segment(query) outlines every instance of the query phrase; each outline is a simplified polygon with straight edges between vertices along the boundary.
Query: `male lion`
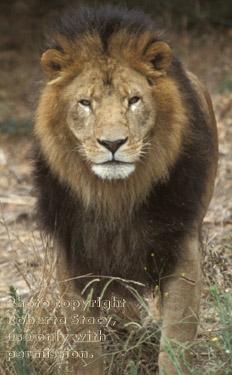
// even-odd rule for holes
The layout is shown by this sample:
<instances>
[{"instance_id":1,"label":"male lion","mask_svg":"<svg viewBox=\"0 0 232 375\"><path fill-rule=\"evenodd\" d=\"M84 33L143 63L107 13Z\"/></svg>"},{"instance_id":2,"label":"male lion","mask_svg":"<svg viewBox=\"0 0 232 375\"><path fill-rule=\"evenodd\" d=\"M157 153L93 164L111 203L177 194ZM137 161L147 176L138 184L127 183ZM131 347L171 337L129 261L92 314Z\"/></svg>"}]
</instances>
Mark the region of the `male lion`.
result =
<instances>
[{"instance_id":1,"label":"male lion","mask_svg":"<svg viewBox=\"0 0 232 375\"><path fill-rule=\"evenodd\" d=\"M160 374L164 368L168 375L175 375L176 371L165 351L167 340L185 342L193 340L196 333L201 286L201 247L199 243L201 224L212 196L218 156L216 124L210 98L205 88L192 73L186 72L181 64L174 56L171 48L150 17L142 13L107 6L95 11L85 7L65 18L49 42L49 49L44 52L41 62L43 70L50 80L44 85L36 114L35 186L38 192L38 214L43 228L54 236L55 248L57 252L57 276L60 281L62 297L67 301L84 299L80 292L90 279L77 277L88 274L110 276L136 281L146 285L146 290L159 283L162 297L163 324L159 358ZM77 368L73 367L73 374L103 375L103 363L101 358L96 359L101 352L100 344L89 345L89 353L97 360L85 367L77 360ZM128 296L115 280L110 286L109 292ZM85 313L92 316L100 313L92 309ZM81 331L86 333L89 327L83 326Z\"/></svg>"}]
</instances>

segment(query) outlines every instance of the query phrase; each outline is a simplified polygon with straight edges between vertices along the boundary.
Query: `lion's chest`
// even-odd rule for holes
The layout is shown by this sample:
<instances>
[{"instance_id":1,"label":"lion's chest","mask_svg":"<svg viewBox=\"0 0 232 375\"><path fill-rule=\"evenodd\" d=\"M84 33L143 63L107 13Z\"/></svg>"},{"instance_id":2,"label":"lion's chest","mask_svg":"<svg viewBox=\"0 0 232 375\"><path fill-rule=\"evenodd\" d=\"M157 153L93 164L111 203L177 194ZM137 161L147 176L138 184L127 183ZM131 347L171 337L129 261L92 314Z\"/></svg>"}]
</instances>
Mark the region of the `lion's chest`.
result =
<instances>
[{"instance_id":1,"label":"lion's chest","mask_svg":"<svg viewBox=\"0 0 232 375\"><path fill-rule=\"evenodd\" d=\"M110 276L139 281L143 283L154 283L160 276L162 269L170 254L170 248L167 243L167 236L159 232L157 224L152 220L150 215L140 213L130 222L119 223L115 229L110 229L106 222L89 217L80 217L79 227L78 231L73 231L71 244L73 260L73 265L75 262L75 275L92 273L98 275Z\"/></svg>"}]
</instances>

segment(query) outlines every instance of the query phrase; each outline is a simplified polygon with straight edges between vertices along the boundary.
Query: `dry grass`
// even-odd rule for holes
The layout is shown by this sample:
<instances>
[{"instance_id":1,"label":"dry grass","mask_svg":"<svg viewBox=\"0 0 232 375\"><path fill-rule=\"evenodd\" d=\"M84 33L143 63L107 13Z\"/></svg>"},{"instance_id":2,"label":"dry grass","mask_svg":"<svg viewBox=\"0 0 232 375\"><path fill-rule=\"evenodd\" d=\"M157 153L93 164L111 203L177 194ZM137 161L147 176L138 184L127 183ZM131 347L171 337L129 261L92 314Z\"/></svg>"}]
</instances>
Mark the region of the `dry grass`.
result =
<instances>
[{"instance_id":1,"label":"dry grass","mask_svg":"<svg viewBox=\"0 0 232 375\"><path fill-rule=\"evenodd\" d=\"M0 367L3 375L60 375L64 373L64 360L61 355L67 354L70 350L65 338L68 333L66 325L62 323L64 316L57 304L59 297L57 285L54 276L54 260L50 251L50 244L42 238L43 248L35 253L35 259L41 272L33 276L33 267L25 269L21 266L19 271L29 289L23 297L19 296L12 285L9 291L9 298L2 302L2 307L0 311L0 347L2 354ZM105 328L104 333L107 337L104 347L105 374L125 374L136 375L155 374L157 367L158 343L160 332L160 327L157 321L150 319L145 323L145 318L149 312L146 302L137 294L138 309L132 304L126 311L116 310L104 312L109 318L109 314L117 323L112 327ZM229 290L221 291L216 287L218 271L213 278L212 273L206 275L210 285L207 299L203 301L199 335L195 342L190 344L194 359L194 370L189 369L188 374L210 374L227 375L231 374L232 356L232 302ZM59 353L60 358L42 358L40 354L46 352L48 346L51 352ZM215 253L207 252L208 264L215 264ZM179 362L170 346L169 353L178 370ZM224 262L218 263L217 268L225 273ZM52 334L56 334L59 330L59 340L52 341ZM25 353L25 357L15 356L14 352ZM177 344L180 353L185 349ZM41 324L42 318L47 320L47 324ZM232 241L228 241L226 245L232 247ZM32 318L36 321L32 324L28 324ZM50 342L45 338L50 334ZM26 356L31 350L31 356ZM182 375L180 368L178 374ZM33 284L31 280L37 280Z\"/></svg>"}]
</instances>

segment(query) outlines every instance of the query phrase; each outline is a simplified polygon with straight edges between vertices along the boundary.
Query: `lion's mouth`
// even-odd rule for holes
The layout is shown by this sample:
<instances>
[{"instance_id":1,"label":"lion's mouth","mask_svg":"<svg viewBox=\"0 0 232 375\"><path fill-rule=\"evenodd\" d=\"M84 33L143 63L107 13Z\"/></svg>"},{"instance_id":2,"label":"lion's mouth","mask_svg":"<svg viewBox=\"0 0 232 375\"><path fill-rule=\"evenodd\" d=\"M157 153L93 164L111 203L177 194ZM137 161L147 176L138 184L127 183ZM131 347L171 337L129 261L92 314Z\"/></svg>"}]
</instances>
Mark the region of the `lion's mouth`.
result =
<instances>
[{"instance_id":1,"label":"lion's mouth","mask_svg":"<svg viewBox=\"0 0 232 375\"><path fill-rule=\"evenodd\" d=\"M110 180L115 179L124 179L128 177L135 169L135 164L133 163L124 162L115 160L105 162L101 163L93 163L92 167L92 171L102 179L106 179Z\"/></svg>"},{"instance_id":2,"label":"lion's mouth","mask_svg":"<svg viewBox=\"0 0 232 375\"><path fill-rule=\"evenodd\" d=\"M99 165L107 165L112 166L127 165L134 165L134 163L122 161L116 160L110 160L112 161L108 161L100 163L94 163L92 164Z\"/></svg>"}]
</instances>

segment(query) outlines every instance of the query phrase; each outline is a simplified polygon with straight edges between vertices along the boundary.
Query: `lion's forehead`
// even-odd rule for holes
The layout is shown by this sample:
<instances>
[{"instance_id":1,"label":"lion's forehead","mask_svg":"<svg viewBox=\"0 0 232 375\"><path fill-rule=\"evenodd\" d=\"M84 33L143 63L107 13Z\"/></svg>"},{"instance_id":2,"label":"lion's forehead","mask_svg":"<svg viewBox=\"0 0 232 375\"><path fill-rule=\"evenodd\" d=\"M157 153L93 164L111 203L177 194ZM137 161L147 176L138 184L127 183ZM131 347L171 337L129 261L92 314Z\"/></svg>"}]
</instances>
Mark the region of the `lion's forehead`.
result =
<instances>
[{"instance_id":1,"label":"lion's forehead","mask_svg":"<svg viewBox=\"0 0 232 375\"><path fill-rule=\"evenodd\" d=\"M117 97L121 99L128 98L129 94L134 94L138 92L146 92L146 78L141 74L136 71L125 64L121 65L116 60L110 59L104 59L100 62L90 62L82 69L81 73L74 77L71 87L75 94L85 95L85 94L98 100L102 99L104 97Z\"/></svg>"}]
</instances>

